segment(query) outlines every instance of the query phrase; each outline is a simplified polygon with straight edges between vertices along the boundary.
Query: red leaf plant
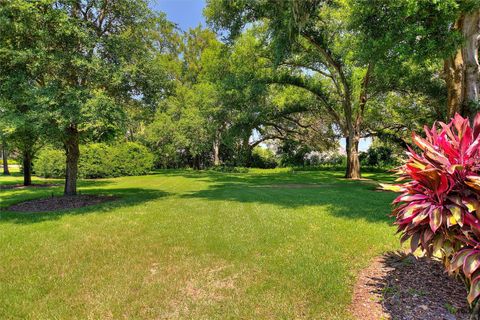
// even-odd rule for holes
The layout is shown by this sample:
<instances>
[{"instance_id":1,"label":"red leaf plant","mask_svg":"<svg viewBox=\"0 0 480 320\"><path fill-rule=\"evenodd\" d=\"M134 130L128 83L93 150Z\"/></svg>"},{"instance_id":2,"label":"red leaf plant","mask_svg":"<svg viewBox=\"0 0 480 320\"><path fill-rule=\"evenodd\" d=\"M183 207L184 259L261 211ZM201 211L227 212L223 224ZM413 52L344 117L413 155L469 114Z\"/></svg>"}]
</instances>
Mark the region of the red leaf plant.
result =
<instances>
[{"instance_id":1,"label":"red leaf plant","mask_svg":"<svg viewBox=\"0 0 480 320\"><path fill-rule=\"evenodd\" d=\"M416 153L410 146L407 153L408 159L398 170L399 177L396 181L404 183L392 185L382 185L384 189L403 193L394 200L393 216L395 216L402 243L409 239L412 252L416 251L427 256L441 259L449 272L461 276L469 288L468 303L475 304L480 293L480 132L480 113L475 117L473 128L468 120L457 114L449 124L438 122L431 128L425 127L426 139L413 133L413 141L422 152Z\"/></svg>"}]
</instances>

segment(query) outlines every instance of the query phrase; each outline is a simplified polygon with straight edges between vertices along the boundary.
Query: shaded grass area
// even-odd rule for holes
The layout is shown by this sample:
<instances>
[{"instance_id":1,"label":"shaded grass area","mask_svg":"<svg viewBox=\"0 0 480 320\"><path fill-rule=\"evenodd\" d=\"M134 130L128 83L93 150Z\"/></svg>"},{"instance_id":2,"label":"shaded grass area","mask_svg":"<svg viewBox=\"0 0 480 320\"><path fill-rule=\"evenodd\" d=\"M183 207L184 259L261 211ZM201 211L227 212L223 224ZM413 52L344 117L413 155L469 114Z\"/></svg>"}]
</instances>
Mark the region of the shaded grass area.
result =
<instances>
[{"instance_id":1,"label":"shaded grass area","mask_svg":"<svg viewBox=\"0 0 480 320\"><path fill-rule=\"evenodd\" d=\"M280 318L329 319L351 319L348 309L356 273L376 255L399 247L388 214L394 194L375 191L375 180L390 181L391 177L384 173L365 174L374 181L345 181L342 172L330 171L301 172L285 169L270 170L251 170L247 173L232 174L200 171L158 171L155 175L80 182L80 192L118 196L119 201L68 211L23 214L4 211L9 205L26 200L61 194L62 187L13 190L0 190L0 272L0 318L37 319L65 318L210 319Z\"/></svg>"},{"instance_id":2,"label":"shaded grass area","mask_svg":"<svg viewBox=\"0 0 480 320\"><path fill-rule=\"evenodd\" d=\"M3 186L14 185L23 183L23 176L20 170L19 166L14 166L10 165L9 167L10 175L4 175L0 172L0 187ZM43 179L33 176L32 179L32 183L36 184L37 183L53 184L54 183L61 183L64 181L52 179Z\"/></svg>"}]
</instances>

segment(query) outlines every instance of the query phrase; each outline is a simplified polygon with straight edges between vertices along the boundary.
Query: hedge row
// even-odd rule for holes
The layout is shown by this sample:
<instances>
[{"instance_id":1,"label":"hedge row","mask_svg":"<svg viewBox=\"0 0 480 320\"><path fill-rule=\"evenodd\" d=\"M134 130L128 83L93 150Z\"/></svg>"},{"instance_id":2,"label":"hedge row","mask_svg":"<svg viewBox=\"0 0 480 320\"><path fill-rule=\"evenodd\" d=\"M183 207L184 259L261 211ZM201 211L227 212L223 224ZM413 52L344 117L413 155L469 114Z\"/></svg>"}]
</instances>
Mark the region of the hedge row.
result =
<instances>
[{"instance_id":1,"label":"hedge row","mask_svg":"<svg viewBox=\"0 0 480 320\"><path fill-rule=\"evenodd\" d=\"M129 143L113 145L108 145L101 143L94 143L80 147L79 172L79 177L84 178L99 178L140 175L146 174L152 169L153 163L153 156L145 146L135 143ZM34 168L36 175L47 178L65 178L65 164L66 160L64 151L53 149L45 149L40 152L37 159L34 162Z\"/></svg>"}]
</instances>

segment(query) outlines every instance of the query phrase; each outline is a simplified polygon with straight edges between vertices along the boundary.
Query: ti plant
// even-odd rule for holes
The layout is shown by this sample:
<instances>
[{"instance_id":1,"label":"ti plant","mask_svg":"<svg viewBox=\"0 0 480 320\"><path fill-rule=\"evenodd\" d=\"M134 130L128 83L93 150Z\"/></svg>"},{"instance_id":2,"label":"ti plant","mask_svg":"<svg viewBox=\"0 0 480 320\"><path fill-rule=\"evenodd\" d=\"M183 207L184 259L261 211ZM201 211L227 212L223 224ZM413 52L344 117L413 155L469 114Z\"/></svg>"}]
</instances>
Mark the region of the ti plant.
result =
<instances>
[{"instance_id":1,"label":"ti plant","mask_svg":"<svg viewBox=\"0 0 480 320\"><path fill-rule=\"evenodd\" d=\"M475 117L473 127L468 120L457 114L450 123L446 124L441 122L435 123L432 128L425 127L425 139L413 133L413 141L419 149L419 153L408 147L408 159L398 170L399 177L395 185L382 185L384 189L402 193L394 201L394 214L402 242L410 240L411 250L441 260L450 273L460 275L468 287L468 301L474 309L472 316L478 317L480 306L479 300L480 292L480 131L480 113Z\"/></svg>"}]
</instances>

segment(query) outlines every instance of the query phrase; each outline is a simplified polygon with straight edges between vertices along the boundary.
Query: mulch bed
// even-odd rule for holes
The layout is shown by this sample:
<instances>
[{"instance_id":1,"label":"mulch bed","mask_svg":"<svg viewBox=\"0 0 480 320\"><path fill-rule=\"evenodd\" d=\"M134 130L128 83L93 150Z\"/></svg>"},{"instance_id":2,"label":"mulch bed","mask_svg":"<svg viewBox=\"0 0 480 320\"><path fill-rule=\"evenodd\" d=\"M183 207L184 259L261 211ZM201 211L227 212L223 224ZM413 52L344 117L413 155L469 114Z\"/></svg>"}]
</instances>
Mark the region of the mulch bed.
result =
<instances>
[{"instance_id":1,"label":"mulch bed","mask_svg":"<svg viewBox=\"0 0 480 320\"><path fill-rule=\"evenodd\" d=\"M118 198L113 196L89 195L78 195L74 196L69 196L53 197L33 200L27 201L13 205L6 209L10 211L21 212L47 212L70 209L74 209L102 203L116 200Z\"/></svg>"},{"instance_id":2,"label":"mulch bed","mask_svg":"<svg viewBox=\"0 0 480 320\"><path fill-rule=\"evenodd\" d=\"M60 184L34 184L27 186L22 185L24 184L10 184L8 185L0 185L0 190L20 189L31 188L40 188L53 187L60 186Z\"/></svg>"},{"instance_id":3,"label":"mulch bed","mask_svg":"<svg viewBox=\"0 0 480 320\"><path fill-rule=\"evenodd\" d=\"M462 282L447 275L441 263L424 258L417 259L412 256L399 253L391 253L374 260L372 264L361 272L354 289L354 296L352 306L352 313L357 319L366 320L392 319L399 320L424 320L428 319L443 320L460 320L469 319L469 309L466 299L466 290Z\"/></svg>"}]
</instances>

